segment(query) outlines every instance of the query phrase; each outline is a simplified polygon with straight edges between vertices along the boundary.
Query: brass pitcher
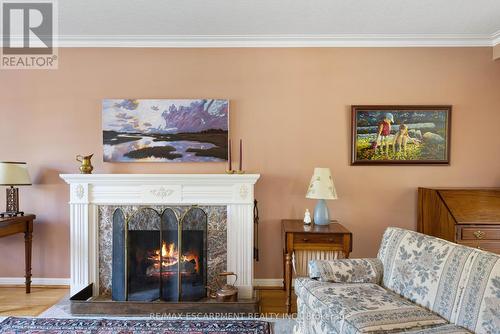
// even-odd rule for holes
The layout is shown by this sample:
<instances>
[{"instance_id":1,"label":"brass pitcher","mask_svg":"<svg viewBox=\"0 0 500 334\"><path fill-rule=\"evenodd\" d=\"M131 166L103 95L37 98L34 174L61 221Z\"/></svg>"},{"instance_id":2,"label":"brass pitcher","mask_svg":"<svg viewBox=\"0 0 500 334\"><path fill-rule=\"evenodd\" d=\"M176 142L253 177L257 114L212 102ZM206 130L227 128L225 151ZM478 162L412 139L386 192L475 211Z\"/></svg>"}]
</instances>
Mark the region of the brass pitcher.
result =
<instances>
[{"instance_id":1,"label":"brass pitcher","mask_svg":"<svg viewBox=\"0 0 500 334\"><path fill-rule=\"evenodd\" d=\"M216 277L216 281L218 288L214 293L210 293L209 296L215 299L219 302L236 302L238 298L238 290L235 286L238 277L235 273L231 272L222 272ZM233 276L236 278L232 284L223 284L219 281L221 277L226 277L229 276Z\"/></svg>"},{"instance_id":2,"label":"brass pitcher","mask_svg":"<svg viewBox=\"0 0 500 334\"><path fill-rule=\"evenodd\" d=\"M93 167L91 163L91 159L93 156L93 154L85 156L79 155L76 156L76 161L81 162L81 166L79 167L81 174L91 174L93 170Z\"/></svg>"}]
</instances>

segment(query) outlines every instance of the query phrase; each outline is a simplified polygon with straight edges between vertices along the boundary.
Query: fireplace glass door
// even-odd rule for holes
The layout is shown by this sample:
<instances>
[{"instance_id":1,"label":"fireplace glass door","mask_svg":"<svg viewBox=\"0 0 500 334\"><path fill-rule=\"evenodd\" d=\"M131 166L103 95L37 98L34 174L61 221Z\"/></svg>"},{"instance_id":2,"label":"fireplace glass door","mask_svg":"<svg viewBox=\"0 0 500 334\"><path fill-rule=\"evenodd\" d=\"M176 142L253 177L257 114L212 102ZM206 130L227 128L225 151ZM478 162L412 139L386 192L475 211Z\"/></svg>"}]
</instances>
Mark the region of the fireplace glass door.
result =
<instances>
[{"instance_id":1,"label":"fireplace glass door","mask_svg":"<svg viewBox=\"0 0 500 334\"><path fill-rule=\"evenodd\" d=\"M159 299L166 301L195 301L206 297L207 273L207 215L201 208L193 207L186 211L179 222L175 211L167 207L161 214L151 208L142 208L136 211L127 219L121 209L114 210L113 219L113 252L112 275L112 300L153 301Z\"/></svg>"},{"instance_id":2,"label":"fireplace glass door","mask_svg":"<svg viewBox=\"0 0 500 334\"><path fill-rule=\"evenodd\" d=\"M177 217L173 210L167 209L162 213L161 238L161 253L160 251L162 267L161 268L162 273L161 288L161 299L165 301L179 301L179 279L178 274L179 250L179 225Z\"/></svg>"},{"instance_id":3,"label":"fireplace glass door","mask_svg":"<svg viewBox=\"0 0 500 334\"><path fill-rule=\"evenodd\" d=\"M207 241L207 215L202 209L194 207L188 210L181 220L181 245L182 255L180 273L181 282L180 286L181 300L186 300L193 301L198 300L206 296L207 277L207 251L206 247Z\"/></svg>"},{"instance_id":4,"label":"fireplace glass door","mask_svg":"<svg viewBox=\"0 0 500 334\"><path fill-rule=\"evenodd\" d=\"M150 301L157 300L160 296L160 283L161 279L158 252L160 244L160 218L155 210L147 208L136 211L131 217L128 222L128 230L126 246L127 248L127 300L134 301Z\"/></svg>"}]
</instances>

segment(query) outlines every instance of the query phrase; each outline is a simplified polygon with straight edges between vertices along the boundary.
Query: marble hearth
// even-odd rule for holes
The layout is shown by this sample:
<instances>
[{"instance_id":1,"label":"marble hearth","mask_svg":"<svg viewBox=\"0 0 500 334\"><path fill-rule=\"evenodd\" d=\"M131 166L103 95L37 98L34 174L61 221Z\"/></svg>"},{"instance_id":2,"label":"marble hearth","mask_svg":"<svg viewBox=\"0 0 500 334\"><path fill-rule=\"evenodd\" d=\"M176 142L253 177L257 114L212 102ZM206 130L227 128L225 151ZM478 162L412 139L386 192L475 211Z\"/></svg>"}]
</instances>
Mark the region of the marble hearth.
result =
<instances>
[{"instance_id":1,"label":"marble hearth","mask_svg":"<svg viewBox=\"0 0 500 334\"><path fill-rule=\"evenodd\" d=\"M253 267L253 214L254 186L260 175L255 174L231 175L221 174L64 174L60 175L70 186L71 264L71 296L93 283L93 296L109 293L110 277L108 259L110 250L106 238L110 228L110 212L117 207L129 210L139 207L163 208L168 206L180 212L192 205L198 205L208 212L211 243L217 247L218 251L209 254L214 271L224 269L237 273L239 278L237 283L240 297L249 299L252 295ZM225 254L218 254L225 251L220 245L226 246Z\"/></svg>"}]
</instances>

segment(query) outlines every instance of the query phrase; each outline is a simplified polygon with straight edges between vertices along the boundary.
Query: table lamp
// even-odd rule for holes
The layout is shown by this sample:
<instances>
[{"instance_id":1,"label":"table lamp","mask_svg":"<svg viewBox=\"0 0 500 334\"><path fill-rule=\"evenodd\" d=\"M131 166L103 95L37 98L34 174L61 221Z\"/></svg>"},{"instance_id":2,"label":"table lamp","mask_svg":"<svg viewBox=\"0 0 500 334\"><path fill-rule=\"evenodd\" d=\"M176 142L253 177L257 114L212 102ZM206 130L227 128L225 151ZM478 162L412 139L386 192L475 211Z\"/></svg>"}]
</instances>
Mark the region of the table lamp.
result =
<instances>
[{"instance_id":1,"label":"table lamp","mask_svg":"<svg viewBox=\"0 0 500 334\"><path fill-rule=\"evenodd\" d=\"M332 176L329 168L315 168L307 193L306 198L313 199L318 199L314 212L313 220L316 225L328 225L330 221L329 211L327 206L325 200L330 199L338 199L337 194L333 182Z\"/></svg>"},{"instance_id":2,"label":"table lamp","mask_svg":"<svg viewBox=\"0 0 500 334\"><path fill-rule=\"evenodd\" d=\"M19 190L13 186L31 185L31 180L28 172L26 162L0 162L0 186L10 186L6 190L6 212L0 214L0 216L6 215L11 216L15 216L19 214L23 215L24 213L19 210Z\"/></svg>"}]
</instances>

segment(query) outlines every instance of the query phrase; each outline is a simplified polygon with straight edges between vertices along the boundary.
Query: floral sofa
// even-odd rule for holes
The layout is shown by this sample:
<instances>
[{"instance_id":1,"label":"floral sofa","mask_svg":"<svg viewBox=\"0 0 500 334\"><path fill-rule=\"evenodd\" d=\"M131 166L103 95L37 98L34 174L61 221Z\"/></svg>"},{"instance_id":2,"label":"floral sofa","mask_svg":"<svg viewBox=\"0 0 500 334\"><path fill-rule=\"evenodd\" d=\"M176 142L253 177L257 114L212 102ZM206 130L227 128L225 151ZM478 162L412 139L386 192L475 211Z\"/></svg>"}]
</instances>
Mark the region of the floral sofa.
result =
<instances>
[{"instance_id":1,"label":"floral sofa","mask_svg":"<svg viewBox=\"0 0 500 334\"><path fill-rule=\"evenodd\" d=\"M481 333L500 334L500 256L495 254L455 244L436 238L398 228L388 228L384 234L377 259L347 259L328 261L309 261L309 278L296 278L295 289L298 299L298 314L295 332L303 334L398 333Z\"/></svg>"}]
</instances>

